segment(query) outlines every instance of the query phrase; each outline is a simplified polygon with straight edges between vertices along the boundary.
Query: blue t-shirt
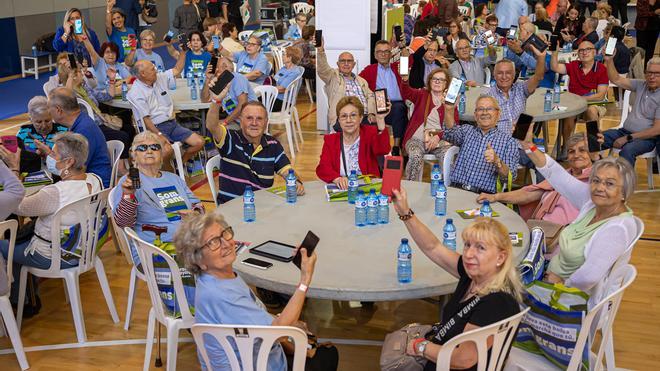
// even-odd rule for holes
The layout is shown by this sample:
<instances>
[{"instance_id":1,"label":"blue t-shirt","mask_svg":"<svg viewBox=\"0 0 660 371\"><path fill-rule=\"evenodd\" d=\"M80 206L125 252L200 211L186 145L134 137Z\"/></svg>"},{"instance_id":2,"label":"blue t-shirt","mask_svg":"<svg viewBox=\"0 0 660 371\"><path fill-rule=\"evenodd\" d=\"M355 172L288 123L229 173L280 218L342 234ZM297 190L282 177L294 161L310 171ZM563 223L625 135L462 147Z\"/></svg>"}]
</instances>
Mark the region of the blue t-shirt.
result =
<instances>
[{"instance_id":1,"label":"blue t-shirt","mask_svg":"<svg viewBox=\"0 0 660 371\"><path fill-rule=\"evenodd\" d=\"M164 63L162 58L159 54L154 51L153 50L151 54L147 54L144 50L140 48L136 52L135 60L138 61L143 60L147 60L151 61L156 67L158 71L159 68L161 71L165 71L165 68Z\"/></svg>"},{"instance_id":2,"label":"blue t-shirt","mask_svg":"<svg viewBox=\"0 0 660 371\"><path fill-rule=\"evenodd\" d=\"M202 273L198 278L196 283L195 306L195 323L207 324L252 325L268 326L272 325L273 318L264 307L241 278L237 276L233 279L220 279L210 274ZM203 370L211 369L216 370L229 370L230 366L226 355L222 348L213 337L206 335L203 340L212 366L204 365L203 359L199 358ZM272 371L287 371L286 357L280 344L276 341L269 352L267 370ZM255 349L253 360L254 365L261 343L258 339ZM241 361L237 348L231 342L239 362Z\"/></svg>"},{"instance_id":3,"label":"blue t-shirt","mask_svg":"<svg viewBox=\"0 0 660 371\"><path fill-rule=\"evenodd\" d=\"M195 73L200 73L204 74L206 70L207 66L210 61L212 56L209 52L205 51L198 55L189 50L186 52L186 56L184 68L185 73L191 70Z\"/></svg>"},{"instance_id":4,"label":"blue t-shirt","mask_svg":"<svg viewBox=\"0 0 660 371\"><path fill-rule=\"evenodd\" d=\"M284 35L284 39L287 40L297 40L301 38L301 34L300 29L297 24L294 24L289 27L286 34Z\"/></svg>"},{"instance_id":5,"label":"blue t-shirt","mask_svg":"<svg viewBox=\"0 0 660 371\"><path fill-rule=\"evenodd\" d=\"M271 67L265 55L261 52L257 55L255 59L251 59L249 55L246 51L242 51L233 54L233 57L236 64L236 71L242 74L246 74L255 71L261 71L262 75L258 78L252 81L255 83L260 85L263 84L266 78L270 73Z\"/></svg>"},{"instance_id":6,"label":"blue t-shirt","mask_svg":"<svg viewBox=\"0 0 660 371\"><path fill-rule=\"evenodd\" d=\"M294 80L303 74L304 70L302 67L294 65L290 70L285 67L280 68L280 69L275 76L276 84L277 85L285 88L289 86ZM276 99L283 100L284 98L284 93L279 93Z\"/></svg>"},{"instance_id":7,"label":"blue t-shirt","mask_svg":"<svg viewBox=\"0 0 660 371\"><path fill-rule=\"evenodd\" d=\"M86 163L86 171L97 175L103 180L103 184L105 188L109 187L112 169L105 137L99 127L86 113L81 111L80 115L76 119L70 130L75 133L80 134L86 138L88 142L88 157Z\"/></svg>"},{"instance_id":8,"label":"blue t-shirt","mask_svg":"<svg viewBox=\"0 0 660 371\"><path fill-rule=\"evenodd\" d=\"M233 72L234 78L231 82L228 94L224 99L222 103L222 107L227 114L231 114L235 109L238 102L238 97L242 94L247 93L247 102L256 100L256 96L249 82L246 77L236 72Z\"/></svg>"},{"instance_id":9,"label":"blue t-shirt","mask_svg":"<svg viewBox=\"0 0 660 371\"><path fill-rule=\"evenodd\" d=\"M114 27L113 26L111 35L108 37L109 41L114 42L118 46L119 50L119 54L116 62L123 62L126 55L128 55L132 49L130 43L129 36L130 34L130 38L136 39L136 35L135 31L131 28L125 27L126 31L121 31Z\"/></svg>"},{"instance_id":10,"label":"blue t-shirt","mask_svg":"<svg viewBox=\"0 0 660 371\"><path fill-rule=\"evenodd\" d=\"M94 66L95 74L97 81L97 89L106 89L108 86L108 82L107 71L110 66L107 64L103 58L99 58L96 65ZM117 72L118 76L122 79L128 79L131 75L127 67L122 63L116 63L110 67L113 67Z\"/></svg>"}]
</instances>

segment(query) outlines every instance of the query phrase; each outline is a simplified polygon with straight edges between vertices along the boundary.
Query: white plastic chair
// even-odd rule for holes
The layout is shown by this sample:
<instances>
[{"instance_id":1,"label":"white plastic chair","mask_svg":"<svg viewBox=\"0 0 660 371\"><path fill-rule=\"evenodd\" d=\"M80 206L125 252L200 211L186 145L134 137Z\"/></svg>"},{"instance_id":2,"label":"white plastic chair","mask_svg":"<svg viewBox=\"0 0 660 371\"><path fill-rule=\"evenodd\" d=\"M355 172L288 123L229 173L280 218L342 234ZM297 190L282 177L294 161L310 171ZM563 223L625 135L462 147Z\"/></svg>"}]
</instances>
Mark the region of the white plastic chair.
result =
<instances>
[{"instance_id":1,"label":"white plastic chair","mask_svg":"<svg viewBox=\"0 0 660 371\"><path fill-rule=\"evenodd\" d=\"M293 159L295 159L294 141L297 148L298 144L294 131L295 123L297 121L299 130L300 130L299 120L296 121L297 112L295 109L295 104L297 95L301 84L302 76L299 76L287 87L284 93L284 99L281 111L272 113L269 120L268 125L284 125L289 145L290 153ZM266 131L269 132L269 128L267 127ZM300 137L302 138L302 134L300 131ZM295 111L296 116L293 115Z\"/></svg>"},{"instance_id":2,"label":"white plastic chair","mask_svg":"<svg viewBox=\"0 0 660 371\"><path fill-rule=\"evenodd\" d=\"M157 247L140 239L134 230L125 227L125 232L131 242L136 248L144 273L149 291L152 306L149 313L146 348L143 369L147 371L149 367L153 345L155 327L157 321L166 327L167 335L167 371L175 371L177 358L179 330L191 328L194 323L194 318L190 311L187 299L184 290L179 266L170 255ZM155 254L164 260L167 264L174 289L175 297L182 317L176 318L165 311L164 305L160 296L154 268L153 259Z\"/></svg>"},{"instance_id":3,"label":"white plastic chair","mask_svg":"<svg viewBox=\"0 0 660 371\"><path fill-rule=\"evenodd\" d=\"M208 370L212 369L209 355L206 350L204 338L210 336L218 342L227 356L232 370L246 370L267 371L268 356L274 342L283 337L293 338L295 350L292 370L301 371L305 369L307 342L307 336L300 328L285 326L226 325L210 324L194 324L191 329L198 350ZM254 353L254 344L256 339L262 339L255 366L253 357ZM234 339L241 360L240 364L231 344L228 339Z\"/></svg>"},{"instance_id":4,"label":"white plastic chair","mask_svg":"<svg viewBox=\"0 0 660 371\"><path fill-rule=\"evenodd\" d=\"M50 92L51 91L59 86L58 79L57 75L50 77L45 83L44 83L42 88L47 98Z\"/></svg>"},{"instance_id":5,"label":"white plastic chair","mask_svg":"<svg viewBox=\"0 0 660 371\"><path fill-rule=\"evenodd\" d=\"M552 37L552 32L545 30L538 30L536 34L543 35L547 41L550 41L551 35Z\"/></svg>"},{"instance_id":6,"label":"white plastic chair","mask_svg":"<svg viewBox=\"0 0 660 371\"><path fill-rule=\"evenodd\" d=\"M597 354L590 353L590 369L597 371L604 369L603 364L603 356L607 348L611 346L612 332L612 325L614 321L625 290L635 280L637 272L634 266L628 264L620 268L620 276L623 278L619 287L587 312L582 322L582 329L590 329L596 317L605 318L604 323L601 328L602 334L602 340L598 347ZM537 355L514 347L511 350L505 368L506 371L523 370L558 370L560 369L542 355ZM567 369L570 370L579 370L582 360L582 356L588 337L593 335L587 330L580 332ZM607 370L612 369L608 363Z\"/></svg>"},{"instance_id":7,"label":"white plastic chair","mask_svg":"<svg viewBox=\"0 0 660 371\"><path fill-rule=\"evenodd\" d=\"M464 16L470 16L470 8L466 6L458 6L459 13Z\"/></svg>"},{"instance_id":8,"label":"white plastic chair","mask_svg":"<svg viewBox=\"0 0 660 371\"><path fill-rule=\"evenodd\" d=\"M61 207L53 216L50 239L52 241L51 264L50 269L41 269L24 265L21 267L19 291L17 321L19 329L21 325L26 291L27 274L30 273L38 277L64 279L72 311L77 338L79 343L86 343L86 333L80 295L79 276L92 269L96 270L97 276L111 316L114 323L118 323L119 319L110 289L102 260L96 255L98 235L107 204L109 188L87 196ZM61 218L66 215L74 215L80 224L80 235L77 245L81 252L78 266L62 269L60 267L61 255L60 248Z\"/></svg>"},{"instance_id":9,"label":"white plastic chair","mask_svg":"<svg viewBox=\"0 0 660 371\"><path fill-rule=\"evenodd\" d=\"M215 205L218 206L217 198L219 186L216 185L214 178L214 168L220 170L221 155L215 155L207 161L205 167L205 171L208 183Z\"/></svg>"},{"instance_id":10,"label":"white plastic chair","mask_svg":"<svg viewBox=\"0 0 660 371\"><path fill-rule=\"evenodd\" d=\"M4 236L5 232L9 230L9 241L7 262L6 267L6 271L10 289L7 294L0 296L0 329L0 337L3 332L3 328L7 328L7 332L12 344L13 349L16 354L17 359L22 370L26 370L30 367L27 361L19 331L9 298L11 290L12 277L13 257L18 226L17 220L7 220L0 223L0 236ZM4 322L4 327L2 325Z\"/></svg>"},{"instance_id":11,"label":"white plastic chair","mask_svg":"<svg viewBox=\"0 0 660 371\"><path fill-rule=\"evenodd\" d=\"M253 32L252 30L247 30L239 32L238 36L238 40L241 42L247 42L250 36Z\"/></svg>"},{"instance_id":12,"label":"white plastic chair","mask_svg":"<svg viewBox=\"0 0 660 371\"><path fill-rule=\"evenodd\" d=\"M314 6L306 3L304 2L293 3L293 10L295 14L304 13L302 14L307 14L311 13L314 9Z\"/></svg>"},{"instance_id":13,"label":"white plastic chair","mask_svg":"<svg viewBox=\"0 0 660 371\"><path fill-rule=\"evenodd\" d=\"M258 95L261 99L262 104L264 105L267 111L268 117L270 117L272 113L274 105L278 95L278 90L275 86L269 85L259 85L253 88L256 95Z\"/></svg>"},{"instance_id":14,"label":"white plastic chair","mask_svg":"<svg viewBox=\"0 0 660 371\"><path fill-rule=\"evenodd\" d=\"M110 184L110 189L116 185L117 177L117 173L118 165L120 160L120 156L124 149L124 143L118 140L111 140L107 141L107 145L109 153L112 166L112 170Z\"/></svg>"},{"instance_id":15,"label":"white plastic chair","mask_svg":"<svg viewBox=\"0 0 660 371\"><path fill-rule=\"evenodd\" d=\"M518 325L523 317L530 309L529 307L517 314L493 324L463 333L451 339L442 346L437 358L436 371L450 370L451 356L455 348L462 344L470 342L474 343L477 349L478 361L477 366L479 371L490 371L501 370L512 341L514 339ZM489 338L492 338L492 345L489 352L487 342Z\"/></svg>"},{"instance_id":16,"label":"white plastic chair","mask_svg":"<svg viewBox=\"0 0 660 371\"><path fill-rule=\"evenodd\" d=\"M415 3L415 4L410 5L410 15L416 20L419 14L418 13L419 4Z\"/></svg>"},{"instance_id":17,"label":"white plastic chair","mask_svg":"<svg viewBox=\"0 0 660 371\"><path fill-rule=\"evenodd\" d=\"M657 147L653 150L637 156L637 159L645 159L647 166L647 179L648 189L650 190L654 189L653 168L653 159L657 158L658 163L660 164L660 153ZM618 129L622 128L625 121L627 117L632 110L632 106L630 101L631 91L626 90L623 94L622 106L622 110L620 124L614 129ZM620 151L620 149L612 148L611 147L609 155L618 154Z\"/></svg>"},{"instance_id":18,"label":"white plastic chair","mask_svg":"<svg viewBox=\"0 0 660 371\"><path fill-rule=\"evenodd\" d=\"M84 107L89 117L93 120L95 120L95 115L93 110L91 106L85 100L81 98L77 98L78 103L83 107Z\"/></svg>"},{"instance_id":19,"label":"white plastic chair","mask_svg":"<svg viewBox=\"0 0 660 371\"><path fill-rule=\"evenodd\" d=\"M283 57L284 53L284 49L283 47L275 46L271 46L271 51L273 58L275 62L275 66L276 70L277 70L281 69L284 65Z\"/></svg>"},{"instance_id":20,"label":"white plastic chair","mask_svg":"<svg viewBox=\"0 0 660 371\"><path fill-rule=\"evenodd\" d=\"M442 167L443 175L443 179L447 187L451 184L451 172L453 163L459 152L459 147L455 146L451 146L445 154L443 163Z\"/></svg>"},{"instance_id":21,"label":"white plastic chair","mask_svg":"<svg viewBox=\"0 0 660 371\"><path fill-rule=\"evenodd\" d=\"M491 72L489 67L487 65L485 68L484 66L485 78L485 85L489 85L490 87L491 81Z\"/></svg>"}]
</instances>

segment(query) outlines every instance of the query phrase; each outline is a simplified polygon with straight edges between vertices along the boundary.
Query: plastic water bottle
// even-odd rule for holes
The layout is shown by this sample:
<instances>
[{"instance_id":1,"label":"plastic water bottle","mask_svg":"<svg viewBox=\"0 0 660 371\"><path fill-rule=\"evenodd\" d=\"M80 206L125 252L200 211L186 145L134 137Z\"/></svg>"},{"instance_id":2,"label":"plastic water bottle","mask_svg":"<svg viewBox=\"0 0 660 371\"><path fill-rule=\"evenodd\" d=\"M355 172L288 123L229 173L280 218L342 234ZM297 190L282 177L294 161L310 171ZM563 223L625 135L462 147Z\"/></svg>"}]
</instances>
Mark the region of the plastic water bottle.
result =
<instances>
[{"instance_id":1,"label":"plastic water bottle","mask_svg":"<svg viewBox=\"0 0 660 371\"><path fill-rule=\"evenodd\" d=\"M288 203L296 203L297 199L297 189L296 185L297 179L295 173L293 169L290 169L286 178L286 199Z\"/></svg>"},{"instance_id":2,"label":"plastic water bottle","mask_svg":"<svg viewBox=\"0 0 660 371\"><path fill-rule=\"evenodd\" d=\"M554 90L553 101L554 104L558 104L560 103L560 99L561 89L559 82L556 82L554 86Z\"/></svg>"},{"instance_id":3,"label":"plastic water bottle","mask_svg":"<svg viewBox=\"0 0 660 371\"><path fill-rule=\"evenodd\" d=\"M126 82L123 82L121 87L122 101L127 101L127 97L128 87Z\"/></svg>"},{"instance_id":4,"label":"plastic water bottle","mask_svg":"<svg viewBox=\"0 0 660 371\"><path fill-rule=\"evenodd\" d=\"M358 194L355 203L355 226L361 227L366 225L367 213L367 201L365 196L363 190L358 190Z\"/></svg>"},{"instance_id":5,"label":"plastic water bottle","mask_svg":"<svg viewBox=\"0 0 660 371\"><path fill-rule=\"evenodd\" d=\"M435 216L442 216L446 215L447 201L447 189L444 184L444 181L441 180L438 185L435 200Z\"/></svg>"},{"instance_id":6,"label":"plastic water bottle","mask_svg":"<svg viewBox=\"0 0 660 371\"><path fill-rule=\"evenodd\" d=\"M466 106L466 97L464 92L461 92L459 98L459 102L458 109L460 115L465 114Z\"/></svg>"},{"instance_id":7,"label":"plastic water bottle","mask_svg":"<svg viewBox=\"0 0 660 371\"><path fill-rule=\"evenodd\" d=\"M448 218L444 227L443 228L443 244L452 251L456 251L456 228L453 223L453 219Z\"/></svg>"},{"instance_id":8,"label":"plastic water bottle","mask_svg":"<svg viewBox=\"0 0 660 371\"><path fill-rule=\"evenodd\" d=\"M397 256L397 277L399 283L408 283L412 281L412 251L408 243L408 238L402 238L401 243L398 249Z\"/></svg>"},{"instance_id":9,"label":"plastic water bottle","mask_svg":"<svg viewBox=\"0 0 660 371\"><path fill-rule=\"evenodd\" d=\"M432 168L431 172L430 181L431 181L430 186L430 193L431 197L435 197L438 185L442 177L442 175L439 164L435 163Z\"/></svg>"},{"instance_id":10,"label":"plastic water bottle","mask_svg":"<svg viewBox=\"0 0 660 371\"><path fill-rule=\"evenodd\" d=\"M37 55L37 49L36 45L33 45L32 48L32 55L35 56Z\"/></svg>"},{"instance_id":11,"label":"plastic water bottle","mask_svg":"<svg viewBox=\"0 0 660 371\"><path fill-rule=\"evenodd\" d=\"M356 199L358 187L358 180L356 170L351 170L350 174L348 177L348 203L350 204L354 204Z\"/></svg>"},{"instance_id":12,"label":"plastic water bottle","mask_svg":"<svg viewBox=\"0 0 660 371\"><path fill-rule=\"evenodd\" d=\"M485 217L492 217L493 213L493 211L488 200L484 200L482 205L480 209L480 216Z\"/></svg>"},{"instance_id":13,"label":"plastic water bottle","mask_svg":"<svg viewBox=\"0 0 660 371\"><path fill-rule=\"evenodd\" d=\"M196 100L198 99L198 95L196 83L194 79L193 79L191 84L190 87L190 99L192 100Z\"/></svg>"},{"instance_id":14,"label":"plastic water bottle","mask_svg":"<svg viewBox=\"0 0 660 371\"><path fill-rule=\"evenodd\" d=\"M191 86L193 82L193 75L192 68L189 68L189 69L186 75L187 79L187 86Z\"/></svg>"},{"instance_id":15,"label":"plastic water bottle","mask_svg":"<svg viewBox=\"0 0 660 371\"><path fill-rule=\"evenodd\" d=\"M383 224L388 224L389 222L389 205L388 198L386 195L380 194L382 195L379 195L378 218L378 223Z\"/></svg>"},{"instance_id":16,"label":"plastic water bottle","mask_svg":"<svg viewBox=\"0 0 660 371\"><path fill-rule=\"evenodd\" d=\"M176 90L176 79L173 77L169 78L168 79L168 86L169 90Z\"/></svg>"},{"instance_id":17,"label":"plastic water bottle","mask_svg":"<svg viewBox=\"0 0 660 371\"><path fill-rule=\"evenodd\" d=\"M545 94L544 99L544 112L551 112L552 108L553 100L553 96L552 91L548 89Z\"/></svg>"},{"instance_id":18,"label":"plastic water bottle","mask_svg":"<svg viewBox=\"0 0 660 371\"><path fill-rule=\"evenodd\" d=\"M466 85L467 79L464 73L462 73L460 77L462 84L460 89L460 93L464 93L466 90Z\"/></svg>"},{"instance_id":19,"label":"plastic water bottle","mask_svg":"<svg viewBox=\"0 0 660 371\"><path fill-rule=\"evenodd\" d=\"M367 200L367 223L370 225L374 225L378 224L378 209L379 201L374 189L371 189Z\"/></svg>"},{"instance_id":20,"label":"plastic water bottle","mask_svg":"<svg viewBox=\"0 0 660 371\"><path fill-rule=\"evenodd\" d=\"M244 192L243 196L244 210L244 222L252 222L256 220L256 210L254 194L251 186L246 186Z\"/></svg>"}]
</instances>

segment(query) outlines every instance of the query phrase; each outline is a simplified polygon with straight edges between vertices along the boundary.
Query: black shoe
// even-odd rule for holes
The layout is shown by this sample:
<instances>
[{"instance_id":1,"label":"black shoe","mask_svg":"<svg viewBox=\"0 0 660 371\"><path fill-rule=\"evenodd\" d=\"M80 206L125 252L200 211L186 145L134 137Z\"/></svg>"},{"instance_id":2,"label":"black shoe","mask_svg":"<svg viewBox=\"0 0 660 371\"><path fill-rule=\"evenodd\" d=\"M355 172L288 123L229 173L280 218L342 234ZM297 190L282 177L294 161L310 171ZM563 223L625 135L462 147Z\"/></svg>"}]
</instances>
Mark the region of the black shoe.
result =
<instances>
[{"instance_id":1,"label":"black shoe","mask_svg":"<svg viewBox=\"0 0 660 371\"><path fill-rule=\"evenodd\" d=\"M29 303L25 302L23 309L23 319L28 319L33 317L39 313L41 308L41 302L39 296L36 296L36 303L34 304ZM12 303L12 307L14 311L14 313L18 313L17 304Z\"/></svg>"},{"instance_id":2,"label":"black shoe","mask_svg":"<svg viewBox=\"0 0 660 371\"><path fill-rule=\"evenodd\" d=\"M266 289L257 288L257 293L260 299L267 308L272 309L276 309L282 306L281 296L277 293Z\"/></svg>"}]
</instances>

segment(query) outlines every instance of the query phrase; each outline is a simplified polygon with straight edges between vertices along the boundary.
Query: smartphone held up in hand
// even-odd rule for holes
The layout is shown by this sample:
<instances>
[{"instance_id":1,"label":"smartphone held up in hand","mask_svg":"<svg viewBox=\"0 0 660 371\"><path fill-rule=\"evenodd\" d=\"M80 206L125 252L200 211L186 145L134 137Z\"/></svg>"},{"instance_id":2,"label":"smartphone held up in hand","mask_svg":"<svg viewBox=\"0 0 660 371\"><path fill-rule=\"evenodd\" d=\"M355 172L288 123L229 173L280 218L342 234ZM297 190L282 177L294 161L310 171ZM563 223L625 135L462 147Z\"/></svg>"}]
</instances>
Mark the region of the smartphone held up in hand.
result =
<instances>
[{"instance_id":1,"label":"smartphone held up in hand","mask_svg":"<svg viewBox=\"0 0 660 371\"><path fill-rule=\"evenodd\" d=\"M139 169L131 166L129 169L129 173L128 176L129 178L132 182L132 188L136 190L141 188Z\"/></svg>"},{"instance_id":2,"label":"smartphone held up in hand","mask_svg":"<svg viewBox=\"0 0 660 371\"><path fill-rule=\"evenodd\" d=\"M405 76L409 75L409 57L402 56L400 57L399 66L399 74Z\"/></svg>"},{"instance_id":3,"label":"smartphone held up in hand","mask_svg":"<svg viewBox=\"0 0 660 371\"><path fill-rule=\"evenodd\" d=\"M455 104L459 94L463 83L461 79L457 78L452 78L450 85L447 91L447 93L445 97L445 101L451 104Z\"/></svg>"},{"instance_id":4,"label":"smartphone held up in hand","mask_svg":"<svg viewBox=\"0 0 660 371\"><path fill-rule=\"evenodd\" d=\"M377 113L382 114L387 112L387 106L388 98L386 89L378 89L374 91L376 105L376 109Z\"/></svg>"}]
</instances>

